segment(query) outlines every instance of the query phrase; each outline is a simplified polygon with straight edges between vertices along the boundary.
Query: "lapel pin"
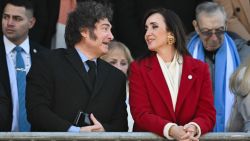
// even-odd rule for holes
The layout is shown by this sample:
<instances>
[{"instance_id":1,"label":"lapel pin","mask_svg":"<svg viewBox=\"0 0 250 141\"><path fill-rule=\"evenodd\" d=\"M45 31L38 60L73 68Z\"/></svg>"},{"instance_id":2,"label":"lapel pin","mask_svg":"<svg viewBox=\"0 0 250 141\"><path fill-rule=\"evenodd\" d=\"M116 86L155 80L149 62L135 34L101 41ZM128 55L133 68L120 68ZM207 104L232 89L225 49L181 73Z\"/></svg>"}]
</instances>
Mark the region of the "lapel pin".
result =
<instances>
[{"instance_id":1,"label":"lapel pin","mask_svg":"<svg viewBox=\"0 0 250 141\"><path fill-rule=\"evenodd\" d=\"M188 75L188 79L191 80L192 79L192 75Z\"/></svg>"},{"instance_id":2,"label":"lapel pin","mask_svg":"<svg viewBox=\"0 0 250 141\"><path fill-rule=\"evenodd\" d=\"M35 49L33 49L33 53L37 53L37 50Z\"/></svg>"}]
</instances>

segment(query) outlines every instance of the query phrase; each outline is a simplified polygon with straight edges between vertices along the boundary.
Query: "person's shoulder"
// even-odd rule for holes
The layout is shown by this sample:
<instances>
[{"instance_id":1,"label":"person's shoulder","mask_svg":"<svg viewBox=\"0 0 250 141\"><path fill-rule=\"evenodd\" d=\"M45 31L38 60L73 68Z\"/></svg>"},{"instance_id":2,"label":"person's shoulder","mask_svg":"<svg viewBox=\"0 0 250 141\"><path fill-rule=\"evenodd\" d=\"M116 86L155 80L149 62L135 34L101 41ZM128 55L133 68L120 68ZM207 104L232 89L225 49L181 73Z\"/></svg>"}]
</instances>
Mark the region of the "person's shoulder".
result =
<instances>
[{"instance_id":1,"label":"person's shoulder","mask_svg":"<svg viewBox=\"0 0 250 141\"><path fill-rule=\"evenodd\" d=\"M130 64L135 65L136 65L140 67L144 66L145 65L152 65L152 61L153 62L157 60L156 53L154 53L150 52L152 53L147 53L147 54L140 57L135 60Z\"/></svg>"},{"instance_id":2,"label":"person's shoulder","mask_svg":"<svg viewBox=\"0 0 250 141\"><path fill-rule=\"evenodd\" d=\"M63 55L64 53L65 55L68 49L63 48L59 48L57 49L52 49L51 52L53 54L58 54L58 55L62 54Z\"/></svg>"},{"instance_id":3,"label":"person's shoulder","mask_svg":"<svg viewBox=\"0 0 250 141\"><path fill-rule=\"evenodd\" d=\"M43 54L49 54L47 55L52 54L56 54L60 53L59 54L64 52L67 50L63 48L53 49L49 49L34 41L31 41L30 39L30 47L31 51L35 52L33 53L39 52L39 53L41 52Z\"/></svg>"},{"instance_id":4,"label":"person's shoulder","mask_svg":"<svg viewBox=\"0 0 250 141\"><path fill-rule=\"evenodd\" d=\"M184 58L184 62L188 62L188 65L192 65L194 67L199 67L197 68L204 67L208 64L200 60L196 59L191 56L185 55Z\"/></svg>"},{"instance_id":5,"label":"person's shoulder","mask_svg":"<svg viewBox=\"0 0 250 141\"><path fill-rule=\"evenodd\" d=\"M235 44L240 58L241 62L244 62L247 58L249 55L250 51L250 47L248 41L247 41L239 36L239 35L233 32L227 32L227 34L231 37Z\"/></svg>"},{"instance_id":6,"label":"person's shoulder","mask_svg":"<svg viewBox=\"0 0 250 141\"><path fill-rule=\"evenodd\" d=\"M194 32L191 32L188 34L186 40L187 38L187 44L196 33L196 31L192 31Z\"/></svg>"},{"instance_id":7,"label":"person's shoulder","mask_svg":"<svg viewBox=\"0 0 250 141\"><path fill-rule=\"evenodd\" d=\"M98 62L104 66L110 71L112 71L116 73L120 73L121 71L107 62L100 58L98 58Z\"/></svg>"},{"instance_id":8,"label":"person's shoulder","mask_svg":"<svg viewBox=\"0 0 250 141\"><path fill-rule=\"evenodd\" d=\"M99 58L98 60L99 62L100 63L107 68L112 75L115 75L121 77L126 77L126 75L120 70L107 62Z\"/></svg>"},{"instance_id":9,"label":"person's shoulder","mask_svg":"<svg viewBox=\"0 0 250 141\"><path fill-rule=\"evenodd\" d=\"M50 50L46 48L40 44L34 41L31 41L30 39L29 44L30 42L30 47L33 52L34 50L36 54L36 51L40 52L41 51L48 51Z\"/></svg>"},{"instance_id":10,"label":"person's shoulder","mask_svg":"<svg viewBox=\"0 0 250 141\"><path fill-rule=\"evenodd\" d=\"M185 68L183 69L190 69L193 73L202 78L203 77L209 74L210 72L209 73L209 68L208 64L200 60L193 58L190 56L185 56L184 63L186 62L185 66L184 64Z\"/></svg>"},{"instance_id":11,"label":"person's shoulder","mask_svg":"<svg viewBox=\"0 0 250 141\"><path fill-rule=\"evenodd\" d=\"M58 60L55 58L61 57L59 56L64 56L66 53L66 49L54 49L52 50L45 50L41 51L36 55L38 59L39 58L44 59L50 61L50 62L54 60Z\"/></svg>"},{"instance_id":12,"label":"person's shoulder","mask_svg":"<svg viewBox=\"0 0 250 141\"><path fill-rule=\"evenodd\" d=\"M247 41L238 35L237 33L233 32L227 31L228 36L233 40L235 44L238 51L242 49L242 48L247 46L248 47L249 47L248 42L249 41Z\"/></svg>"}]
</instances>

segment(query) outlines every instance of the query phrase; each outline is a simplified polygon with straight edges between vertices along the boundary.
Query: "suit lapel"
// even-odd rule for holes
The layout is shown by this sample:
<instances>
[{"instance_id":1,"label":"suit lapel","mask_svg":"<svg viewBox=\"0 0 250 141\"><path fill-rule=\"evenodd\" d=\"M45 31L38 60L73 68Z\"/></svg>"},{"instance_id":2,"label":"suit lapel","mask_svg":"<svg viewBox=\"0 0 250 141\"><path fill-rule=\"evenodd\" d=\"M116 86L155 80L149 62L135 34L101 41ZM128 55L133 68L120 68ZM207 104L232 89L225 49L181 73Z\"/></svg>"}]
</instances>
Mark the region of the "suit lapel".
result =
<instances>
[{"instance_id":1,"label":"suit lapel","mask_svg":"<svg viewBox=\"0 0 250 141\"><path fill-rule=\"evenodd\" d=\"M152 55L151 61L150 59L147 65L146 63L146 66L148 70L148 75L152 82L154 86L155 87L162 98L167 107L170 112L173 119L176 120L176 118L174 112L172 101L170 94L170 92L168 88L167 83L165 80L164 76L160 67L160 65L156 56L155 54L153 57Z\"/></svg>"},{"instance_id":2,"label":"suit lapel","mask_svg":"<svg viewBox=\"0 0 250 141\"><path fill-rule=\"evenodd\" d=\"M39 50L36 46L35 44L30 41L30 51L31 61L32 63L32 59L36 53L37 54L39 51Z\"/></svg>"},{"instance_id":3,"label":"suit lapel","mask_svg":"<svg viewBox=\"0 0 250 141\"><path fill-rule=\"evenodd\" d=\"M244 11L246 18L247 16L248 23L250 23L250 16L249 12L250 14L250 9L248 8L250 3L249 0L248 1L246 0L239 0L240 3L243 8L243 9L245 12Z\"/></svg>"},{"instance_id":4,"label":"suit lapel","mask_svg":"<svg viewBox=\"0 0 250 141\"><path fill-rule=\"evenodd\" d=\"M181 80L179 88L177 100L176 107L176 116L181 110L181 108L183 104L185 99L192 90L191 90L196 79L196 76L194 72L193 72L195 68L195 64L190 61L192 61L191 59L193 58L185 56L183 58L183 64Z\"/></svg>"},{"instance_id":5,"label":"suit lapel","mask_svg":"<svg viewBox=\"0 0 250 141\"><path fill-rule=\"evenodd\" d=\"M96 83L94 89L94 93L93 91L92 98L93 98L97 95L100 89L105 81L105 80L109 73L108 67L107 67L105 62L103 60L99 59L97 59L97 74Z\"/></svg>"},{"instance_id":6,"label":"suit lapel","mask_svg":"<svg viewBox=\"0 0 250 141\"><path fill-rule=\"evenodd\" d=\"M87 73L83 64L83 62L82 62L80 57L75 49L67 49L66 52L65 58L66 56L66 58L76 71L83 80L87 86L90 91L92 87L89 81L88 82L88 78Z\"/></svg>"},{"instance_id":7,"label":"suit lapel","mask_svg":"<svg viewBox=\"0 0 250 141\"><path fill-rule=\"evenodd\" d=\"M7 64L6 55L5 47L3 41L3 37L0 42L0 75L2 83L7 92L9 97L11 97L11 91L10 84L9 73Z\"/></svg>"}]
</instances>

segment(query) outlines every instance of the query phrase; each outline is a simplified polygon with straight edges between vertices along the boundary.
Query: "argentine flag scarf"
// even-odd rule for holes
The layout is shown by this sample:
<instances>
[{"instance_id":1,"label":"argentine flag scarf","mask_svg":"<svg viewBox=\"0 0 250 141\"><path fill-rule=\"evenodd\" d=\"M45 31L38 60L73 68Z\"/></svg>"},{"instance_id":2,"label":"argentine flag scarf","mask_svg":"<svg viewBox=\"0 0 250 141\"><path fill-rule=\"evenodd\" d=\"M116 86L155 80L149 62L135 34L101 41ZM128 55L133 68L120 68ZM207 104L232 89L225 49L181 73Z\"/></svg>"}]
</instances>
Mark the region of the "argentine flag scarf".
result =
<instances>
[{"instance_id":1,"label":"argentine flag scarf","mask_svg":"<svg viewBox=\"0 0 250 141\"><path fill-rule=\"evenodd\" d=\"M216 53L215 58L215 72L214 76L215 76L213 84L214 86L214 102L216 110L216 124L214 128L214 132L224 132L229 118L234 100L234 95L230 92L229 87L229 82L231 74L236 70L240 63L240 61L237 49L235 43L227 33L225 33L224 36L224 41L221 46ZM189 43L188 44L188 49L194 58L198 59L204 62L205 60L204 48L202 42L199 37L196 33L191 39Z\"/></svg>"}]
</instances>

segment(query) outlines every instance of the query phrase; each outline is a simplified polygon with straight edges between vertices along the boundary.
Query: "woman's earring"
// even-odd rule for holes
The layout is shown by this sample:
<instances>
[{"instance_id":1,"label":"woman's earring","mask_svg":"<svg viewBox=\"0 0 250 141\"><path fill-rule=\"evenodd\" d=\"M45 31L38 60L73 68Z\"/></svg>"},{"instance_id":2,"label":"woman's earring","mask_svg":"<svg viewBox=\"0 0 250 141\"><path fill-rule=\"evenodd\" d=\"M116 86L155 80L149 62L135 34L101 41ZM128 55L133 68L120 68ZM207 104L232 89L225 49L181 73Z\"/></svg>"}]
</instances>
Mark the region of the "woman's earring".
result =
<instances>
[{"instance_id":1,"label":"woman's earring","mask_svg":"<svg viewBox=\"0 0 250 141\"><path fill-rule=\"evenodd\" d=\"M173 33L171 33L167 35L167 45L171 45L175 44L176 41L174 36Z\"/></svg>"}]
</instances>

